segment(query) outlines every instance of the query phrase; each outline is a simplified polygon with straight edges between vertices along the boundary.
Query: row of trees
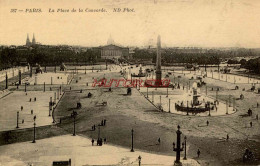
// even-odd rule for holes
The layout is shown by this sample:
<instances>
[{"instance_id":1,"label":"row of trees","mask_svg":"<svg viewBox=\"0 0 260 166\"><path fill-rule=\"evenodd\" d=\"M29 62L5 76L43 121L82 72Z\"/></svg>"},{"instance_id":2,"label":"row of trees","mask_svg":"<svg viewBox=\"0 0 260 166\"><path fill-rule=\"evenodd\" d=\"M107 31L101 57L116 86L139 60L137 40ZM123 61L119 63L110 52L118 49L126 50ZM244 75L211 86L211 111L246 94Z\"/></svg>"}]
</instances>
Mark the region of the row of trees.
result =
<instances>
[{"instance_id":1,"label":"row of trees","mask_svg":"<svg viewBox=\"0 0 260 166\"><path fill-rule=\"evenodd\" d=\"M173 63L194 63L202 65L207 64L220 64L220 59L217 53L178 53L166 50L161 53L161 58L162 64ZM139 60L147 60L151 59L154 64L156 61L156 52L154 51L150 51L142 49L136 49L134 54L133 57L134 59Z\"/></svg>"},{"instance_id":2,"label":"row of trees","mask_svg":"<svg viewBox=\"0 0 260 166\"><path fill-rule=\"evenodd\" d=\"M34 65L37 63L43 65L58 65L62 63L62 62L75 63L96 63L96 62L99 57L100 59L98 50L90 49L86 51L78 53L72 50L55 48L51 48L37 48L25 49L3 48L0 52L0 69L8 68L13 66L17 66L29 63L29 64Z\"/></svg>"},{"instance_id":3,"label":"row of trees","mask_svg":"<svg viewBox=\"0 0 260 166\"><path fill-rule=\"evenodd\" d=\"M213 51L205 53L179 53L173 50L163 50L161 54L162 54L162 64L167 65L165 64L178 63L194 64L203 65L214 65L218 65L222 62L220 61L227 59L231 57L239 57L244 56L242 57L260 56L259 52L254 52L250 50L242 49L243 50L240 49L236 51ZM241 67L249 70L252 72L260 74L260 57L248 60L242 59L240 61L232 59L230 59L226 62L229 64L241 64ZM156 52L154 49L153 51L144 49L136 49L134 55L133 54L133 59L141 61L150 60L154 63L156 62Z\"/></svg>"},{"instance_id":4,"label":"row of trees","mask_svg":"<svg viewBox=\"0 0 260 166\"><path fill-rule=\"evenodd\" d=\"M58 65L63 62L68 63L82 63L86 64L95 63L100 59L100 53L98 49L87 49L87 51L77 52L73 50L66 47L64 48L52 46L50 47L46 47L24 48L20 49L10 48L2 48L0 51L0 69L21 65L29 63L34 66L37 63L43 65ZM174 51L175 50L162 50L162 64L183 63L191 64L208 65L219 65L222 59L228 58L230 54L239 56L241 55L248 56L257 55L251 51L244 50L236 53L232 52L225 52L213 51L205 53L182 53ZM156 63L156 50L139 49L135 49L135 53L133 55L133 60L143 61L147 60ZM233 60L229 60L228 63L233 64L235 63L243 65L241 66L254 72L259 73L259 58L247 61L243 59L240 61Z\"/></svg>"},{"instance_id":5,"label":"row of trees","mask_svg":"<svg viewBox=\"0 0 260 166\"><path fill-rule=\"evenodd\" d=\"M251 59L247 61L244 59L240 60L241 67L245 68L255 73L260 74L260 57L253 59Z\"/></svg>"}]
</instances>

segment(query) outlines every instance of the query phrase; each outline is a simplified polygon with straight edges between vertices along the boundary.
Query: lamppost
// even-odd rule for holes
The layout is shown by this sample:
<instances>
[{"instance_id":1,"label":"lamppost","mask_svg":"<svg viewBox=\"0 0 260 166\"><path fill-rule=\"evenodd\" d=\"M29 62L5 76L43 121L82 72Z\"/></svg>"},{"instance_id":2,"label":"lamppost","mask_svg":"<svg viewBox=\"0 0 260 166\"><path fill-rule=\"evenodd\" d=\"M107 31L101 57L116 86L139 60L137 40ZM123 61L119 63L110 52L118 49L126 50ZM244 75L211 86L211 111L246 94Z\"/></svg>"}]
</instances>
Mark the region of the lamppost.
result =
<instances>
[{"instance_id":1,"label":"lamppost","mask_svg":"<svg viewBox=\"0 0 260 166\"><path fill-rule=\"evenodd\" d=\"M187 110L186 115L189 115L188 110L189 109L188 104L189 101L187 101Z\"/></svg>"},{"instance_id":2,"label":"lamppost","mask_svg":"<svg viewBox=\"0 0 260 166\"><path fill-rule=\"evenodd\" d=\"M5 89L8 89L8 76L6 71L6 85Z\"/></svg>"},{"instance_id":3,"label":"lamppost","mask_svg":"<svg viewBox=\"0 0 260 166\"><path fill-rule=\"evenodd\" d=\"M177 152L176 153L176 156L175 165L181 165L180 158L180 152L184 150L183 149L184 143L182 143L183 146L181 147L181 136L182 132L180 131L180 127L178 124L178 130L176 131L177 137L177 146L175 149L175 144L173 141L173 151Z\"/></svg>"},{"instance_id":4,"label":"lamppost","mask_svg":"<svg viewBox=\"0 0 260 166\"><path fill-rule=\"evenodd\" d=\"M134 152L134 146L133 148L134 144L133 146L133 140L134 134L133 136L134 130L132 128L131 132L132 138L132 145L131 152Z\"/></svg>"},{"instance_id":5,"label":"lamppost","mask_svg":"<svg viewBox=\"0 0 260 166\"><path fill-rule=\"evenodd\" d=\"M161 99L161 94L160 96L160 110L162 110L162 106Z\"/></svg>"},{"instance_id":6,"label":"lamppost","mask_svg":"<svg viewBox=\"0 0 260 166\"><path fill-rule=\"evenodd\" d=\"M218 88L216 91L216 102L218 99Z\"/></svg>"},{"instance_id":7,"label":"lamppost","mask_svg":"<svg viewBox=\"0 0 260 166\"><path fill-rule=\"evenodd\" d=\"M154 104L154 92L152 90L152 101Z\"/></svg>"},{"instance_id":8,"label":"lamppost","mask_svg":"<svg viewBox=\"0 0 260 166\"><path fill-rule=\"evenodd\" d=\"M182 159L187 160L186 153L187 148L186 147L186 143L187 137L185 135L184 140L184 158Z\"/></svg>"},{"instance_id":9,"label":"lamppost","mask_svg":"<svg viewBox=\"0 0 260 166\"><path fill-rule=\"evenodd\" d=\"M49 103L49 116L51 116L51 115L50 112L51 114L53 104L52 99L51 100Z\"/></svg>"},{"instance_id":10,"label":"lamppost","mask_svg":"<svg viewBox=\"0 0 260 166\"><path fill-rule=\"evenodd\" d=\"M19 111L17 111L17 124L16 128L19 128L19 122L18 124L19 118Z\"/></svg>"},{"instance_id":11,"label":"lamppost","mask_svg":"<svg viewBox=\"0 0 260 166\"><path fill-rule=\"evenodd\" d=\"M141 158L140 154L138 158L139 164L139 166L141 166Z\"/></svg>"},{"instance_id":12,"label":"lamppost","mask_svg":"<svg viewBox=\"0 0 260 166\"><path fill-rule=\"evenodd\" d=\"M34 120L34 137L32 143L36 143L36 124Z\"/></svg>"},{"instance_id":13,"label":"lamppost","mask_svg":"<svg viewBox=\"0 0 260 166\"><path fill-rule=\"evenodd\" d=\"M75 128L75 121L77 114L77 112L73 110L73 114L72 112L71 117L73 117L74 121L74 125L73 136L77 136L76 135L75 131L76 133Z\"/></svg>"},{"instance_id":14,"label":"lamppost","mask_svg":"<svg viewBox=\"0 0 260 166\"><path fill-rule=\"evenodd\" d=\"M100 138L100 125L98 125L98 141Z\"/></svg>"},{"instance_id":15,"label":"lamppost","mask_svg":"<svg viewBox=\"0 0 260 166\"><path fill-rule=\"evenodd\" d=\"M211 112L210 104L209 102L207 106L209 107L209 112L208 116L211 116L210 110Z\"/></svg>"},{"instance_id":16,"label":"lamppost","mask_svg":"<svg viewBox=\"0 0 260 166\"><path fill-rule=\"evenodd\" d=\"M229 107L231 107L231 95L229 95Z\"/></svg>"},{"instance_id":17,"label":"lamppost","mask_svg":"<svg viewBox=\"0 0 260 166\"><path fill-rule=\"evenodd\" d=\"M233 98L233 111L235 111L235 98Z\"/></svg>"},{"instance_id":18,"label":"lamppost","mask_svg":"<svg viewBox=\"0 0 260 166\"><path fill-rule=\"evenodd\" d=\"M228 100L226 100L226 114L228 114Z\"/></svg>"},{"instance_id":19,"label":"lamppost","mask_svg":"<svg viewBox=\"0 0 260 166\"><path fill-rule=\"evenodd\" d=\"M170 98L169 100L169 114L170 112Z\"/></svg>"}]
</instances>

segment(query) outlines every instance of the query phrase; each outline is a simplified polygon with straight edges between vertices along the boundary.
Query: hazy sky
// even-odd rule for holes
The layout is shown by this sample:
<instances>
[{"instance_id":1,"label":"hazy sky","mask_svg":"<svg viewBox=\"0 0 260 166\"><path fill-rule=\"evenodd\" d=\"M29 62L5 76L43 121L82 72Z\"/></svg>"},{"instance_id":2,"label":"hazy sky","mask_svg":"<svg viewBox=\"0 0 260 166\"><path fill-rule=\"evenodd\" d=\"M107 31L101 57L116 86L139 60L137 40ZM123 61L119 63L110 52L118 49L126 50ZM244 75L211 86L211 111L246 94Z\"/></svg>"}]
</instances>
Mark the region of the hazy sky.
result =
<instances>
[{"instance_id":1,"label":"hazy sky","mask_svg":"<svg viewBox=\"0 0 260 166\"><path fill-rule=\"evenodd\" d=\"M155 46L158 33L160 33L163 47L177 46L184 47L188 46L209 47L260 47L260 0L142 0L42 0L0 0L0 44L11 45L20 45L25 44L27 34L28 32L31 40L34 32L37 42L44 44L63 44L87 46L97 46L106 44L110 34L116 43L125 46L142 46L150 44ZM15 8L25 10L27 8L41 8L42 13L27 13L23 12L11 13L10 10ZM84 10L87 8L94 9L103 8L108 11L104 13L96 13L78 12L79 7ZM72 10L74 8L78 11L74 13L49 13L49 7L56 10L60 8ZM113 8L126 8L134 8L135 13L117 13L113 12Z\"/></svg>"}]
</instances>

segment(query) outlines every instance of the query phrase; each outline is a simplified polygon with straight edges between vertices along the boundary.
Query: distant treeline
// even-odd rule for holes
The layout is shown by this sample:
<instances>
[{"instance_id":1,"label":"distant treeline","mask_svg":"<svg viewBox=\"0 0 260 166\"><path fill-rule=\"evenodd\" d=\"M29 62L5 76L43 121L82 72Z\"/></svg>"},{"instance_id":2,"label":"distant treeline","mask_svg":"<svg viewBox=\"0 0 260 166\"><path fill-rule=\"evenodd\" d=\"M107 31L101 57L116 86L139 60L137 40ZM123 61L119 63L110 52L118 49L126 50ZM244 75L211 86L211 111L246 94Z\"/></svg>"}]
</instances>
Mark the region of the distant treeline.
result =
<instances>
[{"instance_id":1,"label":"distant treeline","mask_svg":"<svg viewBox=\"0 0 260 166\"><path fill-rule=\"evenodd\" d=\"M260 53L245 49L241 49L243 50L239 50L219 51L217 50L200 53L184 53L176 52L173 50L162 50L161 54L162 56L162 64L167 65L165 64L174 63L197 64L200 65L218 65L222 62L226 62L226 60L228 64L241 64L241 67L249 70L252 72L260 74ZM154 63L156 62L156 50L150 51L146 49L136 49L134 54L133 55L133 59L139 61L144 61L151 60L153 64ZM235 61L235 57L257 57L247 61L246 59L241 59L240 61L236 60ZM234 58L232 59L229 58Z\"/></svg>"},{"instance_id":2,"label":"distant treeline","mask_svg":"<svg viewBox=\"0 0 260 166\"><path fill-rule=\"evenodd\" d=\"M218 64L222 61L224 61L227 59L238 57L243 57L260 56L260 52L250 50L250 49L225 50L203 50L199 52L198 50L189 52L189 50L185 50L179 51L176 49L162 49L161 53L162 57L162 63L195 63L200 65L207 64ZM135 53L133 55L133 59L138 60L152 60L153 64L156 60L156 49L152 50L146 49L135 49Z\"/></svg>"},{"instance_id":3,"label":"distant treeline","mask_svg":"<svg viewBox=\"0 0 260 166\"><path fill-rule=\"evenodd\" d=\"M2 47L0 50L0 69L8 68L14 66L18 66L28 64L34 65L37 63L43 66L46 65L59 65L63 62L79 64L85 63L86 64L92 64L101 61L100 50L95 48L89 49L85 51L78 52L68 47L50 46L46 46L42 47L36 47L32 48L20 47L16 48ZM247 49L219 50L215 49L209 50L192 50L186 49L181 50L175 49L162 49L161 53L162 55L162 64L183 63L189 64L208 65L219 65L223 61L230 59L228 62L233 64L235 63L240 64L244 67L257 73L259 73L259 58L252 60L247 61L244 59L240 61L233 60L229 58L239 57L260 56L260 52ZM148 61L155 63L156 61L156 49L140 49L136 48L132 56L132 60L141 62Z\"/></svg>"},{"instance_id":4,"label":"distant treeline","mask_svg":"<svg viewBox=\"0 0 260 166\"><path fill-rule=\"evenodd\" d=\"M13 66L17 66L29 64L34 65L37 63L41 65L59 65L63 62L72 62L76 64L81 62L88 63L95 63L99 57L97 56L101 55L97 52L98 51L93 49L89 49L86 51L78 53L73 50L66 49L52 48L29 48L19 49L7 48L3 48L0 52L0 69L3 69L8 68Z\"/></svg>"}]
</instances>

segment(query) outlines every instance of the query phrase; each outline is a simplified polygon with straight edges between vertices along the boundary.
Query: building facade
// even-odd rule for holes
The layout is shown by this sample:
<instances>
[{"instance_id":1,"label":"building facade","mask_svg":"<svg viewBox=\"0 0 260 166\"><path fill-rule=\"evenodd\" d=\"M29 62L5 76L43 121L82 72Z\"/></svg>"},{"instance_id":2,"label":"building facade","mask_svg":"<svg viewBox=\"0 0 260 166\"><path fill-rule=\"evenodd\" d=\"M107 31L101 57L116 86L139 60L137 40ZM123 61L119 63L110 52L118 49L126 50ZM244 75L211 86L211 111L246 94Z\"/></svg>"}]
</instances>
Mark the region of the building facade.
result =
<instances>
[{"instance_id":1,"label":"building facade","mask_svg":"<svg viewBox=\"0 0 260 166\"><path fill-rule=\"evenodd\" d=\"M101 58L104 59L113 59L128 58L129 54L129 48L122 47L111 44L110 45L104 46L99 47L100 49Z\"/></svg>"}]
</instances>

